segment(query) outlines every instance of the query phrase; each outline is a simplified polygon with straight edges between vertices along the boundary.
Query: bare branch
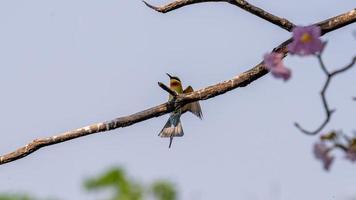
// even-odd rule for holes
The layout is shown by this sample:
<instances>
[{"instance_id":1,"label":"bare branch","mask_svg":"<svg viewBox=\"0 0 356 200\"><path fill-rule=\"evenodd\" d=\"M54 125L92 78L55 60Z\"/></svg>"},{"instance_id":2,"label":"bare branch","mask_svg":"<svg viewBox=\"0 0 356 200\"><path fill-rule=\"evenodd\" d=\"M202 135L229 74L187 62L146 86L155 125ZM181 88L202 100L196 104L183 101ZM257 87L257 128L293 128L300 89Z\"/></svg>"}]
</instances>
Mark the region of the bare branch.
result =
<instances>
[{"instance_id":1,"label":"bare branch","mask_svg":"<svg viewBox=\"0 0 356 200\"><path fill-rule=\"evenodd\" d=\"M224 2L232 4L246 11L251 13L272 23L290 32L295 25L291 22L286 19L276 16L266 11L251 4L244 0L177 0L162 6L158 7L149 4L145 1L143 1L146 5L157 12L166 13L180 8L186 6L193 4L209 2Z\"/></svg>"},{"instance_id":2,"label":"bare branch","mask_svg":"<svg viewBox=\"0 0 356 200\"><path fill-rule=\"evenodd\" d=\"M290 32L295 25L287 19L276 16L262 9L252 5L247 2L243 0L229 0L228 2L242 9L270 22Z\"/></svg>"},{"instance_id":3,"label":"bare branch","mask_svg":"<svg viewBox=\"0 0 356 200\"><path fill-rule=\"evenodd\" d=\"M262 62L249 70L240 74L232 79L196 91L185 95L184 94L177 96L174 106L170 106L168 102L131 115L114 119L110 121L95 124L63 133L55 136L37 139L18 149L2 156L0 156L0 165L22 158L34 152L43 147L52 145L92 134L129 126L142 121L163 115L172 111L177 107L182 106L188 103L200 100L205 100L220 95L237 88L246 86L252 82L264 76L264 75L268 73ZM343 14L317 24L321 26L324 34L337 29L354 22L356 18L356 14L355 9L351 11ZM287 50L286 46L293 40L289 39L282 43L277 47L273 49L274 52L278 52L287 55ZM324 27L328 28L324 32Z\"/></svg>"},{"instance_id":4,"label":"bare branch","mask_svg":"<svg viewBox=\"0 0 356 200\"><path fill-rule=\"evenodd\" d=\"M345 145L337 143L333 145L335 146L333 148L337 149L335 148L337 148L343 151L343 152L347 152L348 150L348 149Z\"/></svg>"},{"instance_id":5,"label":"bare branch","mask_svg":"<svg viewBox=\"0 0 356 200\"><path fill-rule=\"evenodd\" d=\"M309 131L303 128L297 123L295 123L295 126L302 132L309 135L315 135L319 133L328 123L330 121L332 114L336 111L330 109L327 100L326 95L326 91L328 88L332 79L333 78L337 75L348 70L349 69L354 65L356 60L356 56L354 56L352 60L349 64L342 68L330 73L327 69L322 59L321 55L317 55L318 60L323 71L325 73L327 78L320 93L322 100L323 105L325 112L326 117L325 119L317 129L313 131Z\"/></svg>"},{"instance_id":6,"label":"bare branch","mask_svg":"<svg viewBox=\"0 0 356 200\"><path fill-rule=\"evenodd\" d=\"M321 57L321 54L317 55L317 56L319 63L319 64L321 68L325 74L327 76L331 75L330 74L325 65Z\"/></svg>"},{"instance_id":7,"label":"bare branch","mask_svg":"<svg viewBox=\"0 0 356 200\"><path fill-rule=\"evenodd\" d=\"M341 28L349 24L356 22L356 8L355 8L348 12L332 18L327 19L317 24L317 25L322 26L321 33L322 35L336 29Z\"/></svg>"},{"instance_id":8,"label":"bare branch","mask_svg":"<svg viewBox=\"0 0 356 200\"><path fill-rule=\"evenodd\" d=\"M200 3L207 2L227 2L227 0L177 0L167 4L163 6L157 7L150 4L143 0L143 1L146 5L147 6L152 9L158 12L165 13L175 10L188 5Z\"/></svg>"},{"instance_id":9,"label":"bare branch","mask_svg":"<svg viewBox=\"0 0 356 200\"><path fill-rule=\"evenodd\" d=\"M333 76L346 71L349 69L355 64L356 60L356 56L354 56L352 60L349 64L344 67L340 69L336 70L329 75L332 76Z\"/></svg>"}]
</instances>

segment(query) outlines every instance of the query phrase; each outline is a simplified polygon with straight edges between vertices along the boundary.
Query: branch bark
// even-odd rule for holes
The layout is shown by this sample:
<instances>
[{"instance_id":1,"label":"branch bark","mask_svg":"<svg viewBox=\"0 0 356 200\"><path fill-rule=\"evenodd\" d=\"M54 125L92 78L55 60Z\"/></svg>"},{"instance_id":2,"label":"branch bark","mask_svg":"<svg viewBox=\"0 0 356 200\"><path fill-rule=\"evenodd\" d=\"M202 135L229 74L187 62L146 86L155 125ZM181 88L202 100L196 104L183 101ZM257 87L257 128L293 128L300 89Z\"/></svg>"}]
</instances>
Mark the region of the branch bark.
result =
<instances>
[{"instance_id":1,"label":"branch bark","mask_svg":"<svg viewBox=\"0 0 356 200\"><path fill-rule=\"evenodd\" d=\"M180 8L186 6L193 4L209 2L224 2L229 3L238 7L257 16L270 22L290 32L295 25L291 22L288 20L274 15L262 9L251 4L244 0L177 0L162 6L157 7L150 4L145 1L143 1L146 5L157 12L166 13Z\"/></svg>"},{"instance_id":2,"label":"branch bark","mask_svg":"<svg viewBox=\"0 0 356 200\"><path fill-rule=\"evenodd\" d=\"M0 165L20 159L38 150L43 147L56 144L77 138L101 132L108 131L129 126L142 121L163 115L172 111L179 106L183 106L188 103L195 101L209 99L240 87L244 87L268 73L261 62L249 70L238 75L231 79L196 91L186 95L178 95L175 101L175 106L172 107L168 102L148 109L128 116L118 118L108 121L65 132L58 135L37 139L14 151L4 155L0 156ZM356 9L353 10L316 24L321 27L323 34L333 31L356 21ZM286 56L288 52L286 47L292 40L288 39L272 50L276 52L282 53Z\"/></svg>"}]
</instances>

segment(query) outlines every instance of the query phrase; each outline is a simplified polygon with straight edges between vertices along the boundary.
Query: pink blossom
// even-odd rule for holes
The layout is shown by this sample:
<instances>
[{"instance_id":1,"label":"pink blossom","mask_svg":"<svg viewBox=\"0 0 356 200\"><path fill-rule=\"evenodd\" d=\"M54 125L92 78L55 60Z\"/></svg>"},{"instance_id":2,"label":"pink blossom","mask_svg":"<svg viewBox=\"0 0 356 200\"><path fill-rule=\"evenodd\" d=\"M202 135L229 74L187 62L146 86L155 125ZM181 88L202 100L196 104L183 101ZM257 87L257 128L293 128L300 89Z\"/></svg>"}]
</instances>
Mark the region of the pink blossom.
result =
<instances>
[{"instance_id":1,"label":"pink blossom","mask_svg":"<svg viewBox=\"0 0 356 200\"><path fill-rule=\"evenodd\" d=\"M352 144L349 146L347 151L346 154L345 158L353 162L355 162L356 160L356 144L354 144L356 143Z\"/></svg>"},{"instance_id":2,"label":"pink blossom","mask_svg":"<svg viewBox=\"0 0 356 200\"><path fill-rule=\"evenodd\" d=\"M320 38L321 34L321 30L319 26L313 25L309 25L311 26L297 26L293 28L293 42L288 45L288 49L291 54L296 54L302 56L310 55L322 52L324 45Z\"/></svg>"},{"instance_id":3,"label":"pink blossom","mask_svg":"<svg viewBox=\"0 0 356 200\"><path fill-rule=\"evenodd\" d=\"M285 81L289 79L291 75L291 70L285 67L282 61L283 55L284 54L273 52L272 53L268 53L264 55L264 63L265 68L269 70L272 74L273 76L277 78L281 78Z\"/></svg>"},{"instance_id":4,"label":"pink blossom","mask_svg":"<svg viewBox=\"0 0 356 200\"><path fill-rule=\"evenodd\" d=\"M332 163L334 159L334 157L328 154L330 149L324 144L326 143L322 143L318 142L320 143L315 143L314 147L314 151L313 151L315 156L318 160L322 161L324 169L328 171L329 170Z\"/></svg>"},{"instance_id":5,"label":"pink blossom","mask_svg":"<svg viewBox=\"0 0 356 200\"><path fill-rule=\"evenodd\" d=\"M346 154L345 158L353 162L355 162L356 160L356 151L352 151L348 150L346 153Z\"/></svg>"}]
</instances>

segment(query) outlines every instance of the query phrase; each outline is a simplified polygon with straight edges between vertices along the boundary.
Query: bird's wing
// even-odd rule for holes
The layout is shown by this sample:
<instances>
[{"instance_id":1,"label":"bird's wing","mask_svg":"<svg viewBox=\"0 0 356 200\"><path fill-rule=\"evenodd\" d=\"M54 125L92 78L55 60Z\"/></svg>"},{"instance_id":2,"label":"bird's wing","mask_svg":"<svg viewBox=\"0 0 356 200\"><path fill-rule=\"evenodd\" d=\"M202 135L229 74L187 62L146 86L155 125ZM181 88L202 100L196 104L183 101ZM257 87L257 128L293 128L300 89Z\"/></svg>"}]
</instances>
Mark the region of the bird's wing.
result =
<instances>
[{"instance_id":1,"label":"bird's wing","mask_svg":"<svg viewBox=\"0 0 356 200\"><path fill-rule=\"evenodd\" d=\"M194 102L193 102L185 105L182 109L182 113L189 111L201 119L202 119L203 115L202 112L201 107L198 101ZM182 92L185 94L186 94L190 93L194 91L192 87L190 86L189 86Z\"/></svg>"}]
</instances>

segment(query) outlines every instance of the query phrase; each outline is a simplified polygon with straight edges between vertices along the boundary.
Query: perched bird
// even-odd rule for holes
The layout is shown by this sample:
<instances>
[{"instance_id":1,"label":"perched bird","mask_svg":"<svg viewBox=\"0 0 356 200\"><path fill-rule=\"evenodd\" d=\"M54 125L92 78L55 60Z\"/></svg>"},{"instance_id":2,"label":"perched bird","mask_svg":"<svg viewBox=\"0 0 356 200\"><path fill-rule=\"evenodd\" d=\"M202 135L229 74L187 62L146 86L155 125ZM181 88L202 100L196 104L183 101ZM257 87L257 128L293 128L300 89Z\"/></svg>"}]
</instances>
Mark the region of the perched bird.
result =
<instances>
[{"instance_id":1,"label":"perched bird","mask_svg":"<svg viewBox=\"0 0 356 200\"><path fill-rule=\"evenodd\" d=\"M182 137L184 134L181 121L180 118L182 114L188 111L189 111L201 119L202 119L202 111L199 102L193 102L188 104L187 104L181 108L179 108L175 110L171 113L169 118L167 122L163 128L160 132L158 136L163 137L169 137L170 139L169 148L171 147L172 143L174 137ZM183 90L183 87L181 82L179 78L175 76L171 76L171 75L167 73L170 79L170 89L178 93L178 94L182 94L182 93L186 94L190 93L194 91L192 87L190 86ZM173 96L169 95L169 101L173 100Z\"/></svg>"}]
</instances>

